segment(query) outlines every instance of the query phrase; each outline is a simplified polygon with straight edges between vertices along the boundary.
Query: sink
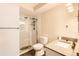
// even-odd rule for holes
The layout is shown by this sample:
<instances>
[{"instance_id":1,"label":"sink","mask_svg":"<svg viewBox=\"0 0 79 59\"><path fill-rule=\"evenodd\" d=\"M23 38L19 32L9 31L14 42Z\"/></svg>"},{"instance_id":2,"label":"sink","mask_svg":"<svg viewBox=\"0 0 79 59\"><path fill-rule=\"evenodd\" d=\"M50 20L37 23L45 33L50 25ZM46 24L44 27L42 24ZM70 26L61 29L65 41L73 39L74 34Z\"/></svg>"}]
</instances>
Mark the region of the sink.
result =
<instances>
[{"instance_id":1,"label":"sink","mask_svg":"<svg viewBox=\"0 0 79 59\"><path fill-rule=\"evenodd\" d=\"M65 48L69 48L70 46L70 44L62 42L58 42L54 45Z\"/></svg>"}]
</instances>

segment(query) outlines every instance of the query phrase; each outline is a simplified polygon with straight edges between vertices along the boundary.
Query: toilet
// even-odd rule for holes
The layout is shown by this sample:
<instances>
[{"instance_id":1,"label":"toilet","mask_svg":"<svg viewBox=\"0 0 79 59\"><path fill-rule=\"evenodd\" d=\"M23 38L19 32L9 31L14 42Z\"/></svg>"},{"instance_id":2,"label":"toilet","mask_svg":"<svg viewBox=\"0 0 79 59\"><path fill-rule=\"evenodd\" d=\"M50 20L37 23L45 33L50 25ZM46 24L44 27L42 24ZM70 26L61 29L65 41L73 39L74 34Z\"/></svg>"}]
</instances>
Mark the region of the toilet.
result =
<instances>
[{"instance_id":1,"label":"toilet","mask_svg":"<svg viewBox=\"0 0 79 59\"><path fill-rule=\"evenodd\" d=\"M44 49L44 45L47 44L48 40L48 37L41 36L39 40L39 43L37 43L33 45L33 49L35 50L35 56L40 56L44 55L44 51L45 53Z\"/></svg>"}]
</instances>

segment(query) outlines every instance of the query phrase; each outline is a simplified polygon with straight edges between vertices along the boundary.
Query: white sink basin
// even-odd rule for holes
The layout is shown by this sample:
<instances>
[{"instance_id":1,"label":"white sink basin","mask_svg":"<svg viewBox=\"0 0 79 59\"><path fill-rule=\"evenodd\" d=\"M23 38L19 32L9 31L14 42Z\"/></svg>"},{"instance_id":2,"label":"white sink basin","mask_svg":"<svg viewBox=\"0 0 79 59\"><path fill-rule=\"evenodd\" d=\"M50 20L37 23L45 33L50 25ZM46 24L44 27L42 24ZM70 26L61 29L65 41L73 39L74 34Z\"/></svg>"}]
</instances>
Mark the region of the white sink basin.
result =
<instances>
[{"instance_id":1,"label":"white sink basin","mask_svg":"<svg viewBox=\"0 0 79 59\"><path fill-rule=\"evenodd\" d=\"M54 45L60 46L58 47L69 48L70 46L70 44L62 42L58 42Z\"/></svg>"}]
</instances>

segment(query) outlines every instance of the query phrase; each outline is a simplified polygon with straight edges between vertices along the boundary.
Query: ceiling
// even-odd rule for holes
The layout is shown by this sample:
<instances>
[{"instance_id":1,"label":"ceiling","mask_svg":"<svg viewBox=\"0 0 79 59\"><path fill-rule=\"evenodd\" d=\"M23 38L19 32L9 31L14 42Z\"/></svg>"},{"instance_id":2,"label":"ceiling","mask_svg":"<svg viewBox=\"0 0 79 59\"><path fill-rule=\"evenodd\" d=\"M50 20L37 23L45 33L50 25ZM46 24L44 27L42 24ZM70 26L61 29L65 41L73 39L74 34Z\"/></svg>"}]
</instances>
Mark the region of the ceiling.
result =
<instances>
[{"instance_id":1,"label":"ceiling","mask_svg":"<svg viewBox=\"0 0 79 59\"><path fill-rule=\"evenodd\" d=\"M26 9L26 10L32 14L39 14L44 12L50 9L51 8L52 8L56 6L60 4L56 3L58 4L54 3L55 4L47 3L24 3L20 4L21 7Z\"/></svg>"},{"instance_id":2,"label":"ceiling","mask_svg":"<svg viewBox=\"0 0 79 59\"><path fill-rule=\"evenodd\" d=\"M27 10L28 13L31 14L35 14L33 15L43 13L47 11L52 8L56 7L57 6L62 4L60 3L22 3L24 4L20 4L20 6ZM77 7L77 4L76 4L73 5L76 7L75 9L74 7L75 11L78 11L76 5Z\"/></svg>"},{"instance_id":3,"label":"ceiling","mask_svg":"<svg viewBox=\"0 0 79 59\"><path fill-rule=\"evenodd\" d=\"M39 3L23 3L21 4L20 5L20 6L28 10L33 11L33 8Z\"/></svg>"}]
</instances>

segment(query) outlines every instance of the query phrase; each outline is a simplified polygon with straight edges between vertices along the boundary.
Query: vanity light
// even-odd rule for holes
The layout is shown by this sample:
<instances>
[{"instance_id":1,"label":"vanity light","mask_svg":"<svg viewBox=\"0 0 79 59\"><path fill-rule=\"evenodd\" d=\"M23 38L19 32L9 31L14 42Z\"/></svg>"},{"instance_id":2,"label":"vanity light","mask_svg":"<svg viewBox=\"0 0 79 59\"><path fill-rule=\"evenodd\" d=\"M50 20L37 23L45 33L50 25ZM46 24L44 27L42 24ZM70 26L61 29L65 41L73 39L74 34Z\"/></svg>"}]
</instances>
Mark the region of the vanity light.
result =
<instances>
[{"instance_id":1,"label":"vanity light","mask_svg":"<svg viewBox=\"0 0 79 59\"><path fill-rule=\"evenodd\" d=\"M71 6L66 8L69 10L74 8Z\"/></svg>"},{"instance_id":2,"label":"vanity light","mask_svg":"<svg viewBox=\"0 0 79 59\"><path fill-rule=\"evenodd\" d=\"M66 5L68 12L73 12L74 10L72 3L70 3L66 4Z\"/></svg>"},{"instance_id":3,"label":"vanity light","mask_svg":"<svg viewBox=\"0 0 79 59\"><path fill-rule=\"evenodd\" d=\"M67 3L66 6L69 7L67 6L72 6L72 3Z\"/></svg>"}]
</instances>

